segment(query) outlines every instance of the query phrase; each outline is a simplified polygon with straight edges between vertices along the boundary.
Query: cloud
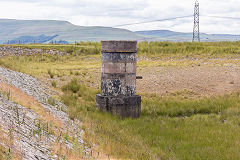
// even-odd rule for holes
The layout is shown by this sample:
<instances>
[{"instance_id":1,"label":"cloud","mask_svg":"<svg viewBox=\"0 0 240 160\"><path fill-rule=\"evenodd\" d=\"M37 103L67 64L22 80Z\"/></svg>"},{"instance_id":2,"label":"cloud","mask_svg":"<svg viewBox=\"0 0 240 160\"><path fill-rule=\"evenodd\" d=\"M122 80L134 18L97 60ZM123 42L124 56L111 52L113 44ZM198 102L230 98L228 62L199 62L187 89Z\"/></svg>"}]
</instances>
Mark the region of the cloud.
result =
<instances>
[{"instance_id":1,"label":"cloud","mask_svg":"<svg viewBox=\"0 0 240 160\"><path fill-rule=\"evenodd\" d=\"M84 26L114 26L122 24L168 18L189 15L193 14L194 0L186 0L182 1L176 0L100 0L34 0L0 0L0 18L21 19L43 19L66 20L74 24ZM200 4L200 9L201 15L212 15L225 16L240 17L240 11L238 6L239 0L199 0ZM240 20L231 20L202 17L200 19L200 28L201 32L210 33L223 33L240 34ZM192 32L193 22L193 17L189 18L181 19L170 21L159 22L121 27L126 29L135 30L167 29L182 32Z\"/></svg>"}]
</instances>

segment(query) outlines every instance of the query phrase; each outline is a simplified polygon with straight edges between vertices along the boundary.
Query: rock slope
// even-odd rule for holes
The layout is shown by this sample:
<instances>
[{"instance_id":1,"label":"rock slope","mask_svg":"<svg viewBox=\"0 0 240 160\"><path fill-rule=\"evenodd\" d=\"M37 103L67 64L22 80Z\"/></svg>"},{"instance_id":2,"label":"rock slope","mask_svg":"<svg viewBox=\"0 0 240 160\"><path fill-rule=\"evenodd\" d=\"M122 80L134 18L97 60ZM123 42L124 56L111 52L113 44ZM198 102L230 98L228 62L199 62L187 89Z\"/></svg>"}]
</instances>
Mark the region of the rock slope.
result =
<instances>
[{"instance_id":1,"label":"rock slope","mask_svg":"<svg viewBox=\"0 0 240 160\"><path fill-rule=\"evenodd\" d=\"M0 74L1 78L0 81L2 84L6 84L10 85L19 89L30 97L32 97L41 105L44 110L44 112L54 117L58 121L60 122L61 126L57 125L55 126L45 120L44 114L42 115L37 114L34 109L18 104L2 93L0 93L0 124L2 129L7 133L11 133L13 142L11 149L18 151L21 155L23 159L30 160L34 159L38 160L59 159L63 158L64 160L65 156L59 157L58 151L53 152L56 150L55 146L60 146L64 145L66 149L70 151L73 150L75 144L66 137L70 137L75 140L78 145L82 148L82 158L88 158L90 151L83 140L83 131L81 128L81 123L75 119L75 121L71 120L66 112L63 112L68 108L65 105L55 100L50 104L49 99L53 99L49 93L49 90L45 84L43 84L36 79L28 75L3 68L0 67ZM6 144L0 143L1 146L8 147Z\"/></svg>"}]
</instances>

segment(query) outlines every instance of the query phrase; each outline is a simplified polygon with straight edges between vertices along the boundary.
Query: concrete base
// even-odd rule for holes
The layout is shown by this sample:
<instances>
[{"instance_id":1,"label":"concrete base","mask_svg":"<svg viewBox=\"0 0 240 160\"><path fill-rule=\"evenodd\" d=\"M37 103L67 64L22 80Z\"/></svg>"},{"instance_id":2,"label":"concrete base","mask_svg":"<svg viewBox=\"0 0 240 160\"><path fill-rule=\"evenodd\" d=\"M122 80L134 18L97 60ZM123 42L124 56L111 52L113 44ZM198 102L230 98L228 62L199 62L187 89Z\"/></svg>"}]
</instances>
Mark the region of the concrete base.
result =
<instances>
[{"instance_id":1,"label":"concrete base","mask_svg":"<svg viewBox=\"0 0 240 160\"><path fill-rule=\"evenodd\" d=\"M102 111L110 112L111 113L119 116L120 117L125 118L129 117L136 118L140 117L141 109L141 96L136 95L132 96L103 96L99 94L97 96L96 94L96 99L97 107Z\"/></svg>"}]
</instances>

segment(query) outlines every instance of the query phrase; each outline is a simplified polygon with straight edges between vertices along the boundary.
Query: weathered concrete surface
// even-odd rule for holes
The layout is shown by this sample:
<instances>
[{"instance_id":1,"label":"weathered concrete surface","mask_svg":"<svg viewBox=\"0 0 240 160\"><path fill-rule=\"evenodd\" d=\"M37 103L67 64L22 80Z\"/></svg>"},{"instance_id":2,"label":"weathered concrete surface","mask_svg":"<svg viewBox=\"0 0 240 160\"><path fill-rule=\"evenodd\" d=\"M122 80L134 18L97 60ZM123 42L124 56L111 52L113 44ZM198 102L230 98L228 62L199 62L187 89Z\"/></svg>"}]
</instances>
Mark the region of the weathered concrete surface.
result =
<instances>
[{"instance_id":1,"label":"weathered concrete surface","mask_svg":"<svg viewBox=\"0 0 240 160\"><path fill-rule=\"evenodd\" d=\"M141 96L136 95L132 96L103 96L99 94L96 96L97 106L101 111L106 111L119 116L123 118L132 117L132 118L136 118L140 117L141 109Z\"/></svg>"},{"instance_id":2,"label":"weathered concrete surface","mask_svg":"<svg viewBox=\"0 0 240 160\"><path fill-rule=\"evenodd\" d=\"M107 111L120 116L121 117L131 117L135 118L140 116L141 106L141 97L136 95L136 63L137 41L102 41L101 64L101 95L97 95L97 105L100 110Z\"/></svg>"},{"instance_id":3,"label":"weathered concrete surface","mask_svg":"<svg viewBox=\"0 0 240 160\"><path fill-rule=\"evenodd\" d=\"M102 59L101 72L102 72L101 77L101 95L110 96L115 96L122 95L131 96L136 94L136 53L108 53L102 52L101 59Z\"/></svg>"},{"instance_id":4,"label":"weathered concrete surface","mask_svg":"<svg viewBox=\"0 0 240 160\"><path fill-rule=\"evenodd\" d=\"M137 51L137 41L101 41L102 46L101 49L102 52L107 52L111 53L115 52L120 53L118 52L129 53L136 53Z\"/></svg>"}]
</instances>

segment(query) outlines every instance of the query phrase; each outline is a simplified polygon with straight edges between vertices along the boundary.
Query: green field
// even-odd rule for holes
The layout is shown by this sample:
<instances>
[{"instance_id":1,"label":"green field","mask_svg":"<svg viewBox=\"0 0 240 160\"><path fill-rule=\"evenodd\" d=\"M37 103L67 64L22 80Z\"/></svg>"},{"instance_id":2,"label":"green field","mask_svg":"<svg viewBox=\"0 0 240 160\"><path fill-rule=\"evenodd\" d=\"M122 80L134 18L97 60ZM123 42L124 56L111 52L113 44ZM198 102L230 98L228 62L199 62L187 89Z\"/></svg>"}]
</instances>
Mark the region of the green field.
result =
<instances>
[{"instance_id":1,"label":"green field","mask_svg":"<svg viewBox=\"0 0 240 160\"><path fill-rule=\"evenodd\" d=\"M124 159L179 159L183 160L208 159L217 159L221 160L228 159L240 159L240 92L236 92L223 95L217 95L209 97L205 96L194 98L181 92L171 94L166 96L162 96L157 94L143 92L137 93L142 96L142 116L138 119L121 119L106 113L99 112L96 106L95 98L96 94L100 92L99 85L100 81L99 77L100 73L100 43L94 43L87 42L74 45L21 45L21 47L31 48L52 49L60 50L69 53L69 55L59 56L48 55L26 56L15 57L11 56L0 58L0 65L14 70L29 74L42 80L48 83L51 88L61 93L60 95L53 95L53 97L60 100L69 106L68 113L72 119L77 118L83 121L83 125L85 132L85 139L89 145L96 144L95 151L107 155L111 158ZM206 61L216 60L216 66L220 66L235 59L234 63L239 64L240 42L193 43L152 42L152 43L143 42L138 44L138 69L145 68L149 69L158 65L166 67L172 66L191 67L194 63L193 59L199 59ZM171 61L167 60L171 57Z\"/></svg>"}]
</instances>

